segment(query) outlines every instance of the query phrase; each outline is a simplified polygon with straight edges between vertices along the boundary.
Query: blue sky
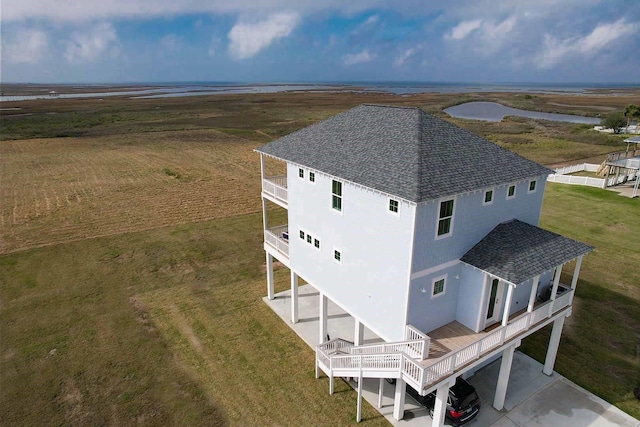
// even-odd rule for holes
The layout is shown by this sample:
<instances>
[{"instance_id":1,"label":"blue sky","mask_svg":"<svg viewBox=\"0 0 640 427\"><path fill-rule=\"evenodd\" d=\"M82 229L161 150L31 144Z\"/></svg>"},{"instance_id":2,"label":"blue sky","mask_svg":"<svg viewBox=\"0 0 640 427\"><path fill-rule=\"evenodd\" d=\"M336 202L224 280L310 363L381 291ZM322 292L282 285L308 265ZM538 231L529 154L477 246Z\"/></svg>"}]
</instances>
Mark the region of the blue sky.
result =
<instances>
[{"instance_id":1,"label":"blue sky","mask_svg":"<svg viewBox=\"0 0 640 427\"><path fill-rule=\"evenodd\" d=\"M2 82L138 82L205 81L269 82L278 81L434 81L461 82L567 82L640 83L640 0L451 0L447 1L405 0L229 0L2 0L1 77Z\"/></svg>"}]
</instances>

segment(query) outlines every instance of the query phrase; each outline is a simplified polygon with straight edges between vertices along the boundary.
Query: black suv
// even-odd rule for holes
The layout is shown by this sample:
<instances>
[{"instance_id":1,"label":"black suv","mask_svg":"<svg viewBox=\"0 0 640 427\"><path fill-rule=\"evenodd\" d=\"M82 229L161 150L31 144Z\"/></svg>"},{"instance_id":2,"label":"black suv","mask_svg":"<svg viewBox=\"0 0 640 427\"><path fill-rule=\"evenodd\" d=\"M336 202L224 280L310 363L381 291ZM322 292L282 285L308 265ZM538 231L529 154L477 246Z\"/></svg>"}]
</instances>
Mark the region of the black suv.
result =
<instances>
[{"instance_id":1,"label":"black suv","mask_svg":"<svg viewBox=\"0 0 640 427\"><path fill-rule=\"evenodd\" d=\"M449 389L449 393L445 415L447 421L454 426L460 426L472 420L479 412L481 404L478 396L474 387L460 377L458 377L454 386ZM428 409L431 416L433 416L436 394L437 393L433 392L425 396L421 396L413 387L408 386L407 391L418 403L424 406ZM395 379L388 379L386 380L394 385Z\"/></svg>"}]
</instances>

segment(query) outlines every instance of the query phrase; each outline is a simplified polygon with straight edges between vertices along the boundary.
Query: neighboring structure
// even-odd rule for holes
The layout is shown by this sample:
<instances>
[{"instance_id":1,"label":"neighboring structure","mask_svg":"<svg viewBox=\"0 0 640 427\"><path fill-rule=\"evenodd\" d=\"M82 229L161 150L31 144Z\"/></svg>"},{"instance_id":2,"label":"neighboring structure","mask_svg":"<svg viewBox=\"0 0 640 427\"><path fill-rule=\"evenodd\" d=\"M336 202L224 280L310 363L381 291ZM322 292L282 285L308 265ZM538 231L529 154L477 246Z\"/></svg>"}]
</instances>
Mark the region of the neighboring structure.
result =
<instances>
[{"instance_id":1,"label":"neighboring structure","mask_svg":"<svg viewBox=\"0 0 640 427\"><path fill-rule=\"evenodd\" d=\"M316 374L322 369L330 378L333 391L333 376L380 378L380 394L384 378L397 378L393 417L402 419L406 384L425 394L437 390L433 426L443 424L447 392L457 376L471 374L477 367L502 354L501 368L493 406L502 409L514 351L521 339L548 324L554 323L543 372L551 375L565 318L570 315L582 257L594 248L537 227L547 175L553 172L452 124L414 108L362 105L286 136L257 149L261 156L268 297L274 299L273 257L291 270L292 322L297 322L298 276L319 290L319 344L317 348ZM328 298L355 318L355 343L338 339L327 341L327 308ZM287 209L287 223L273 227L268 220L267 202ZM268 176L265 156L286 162L286 176ZM577 259L570 286L559 284L562 266ZM362 345L364 326L382 338L383 343Z\"/></svg>"},{"instance_id":2,"label":"neighboring structure","mask_svg":"<svg viewBox=\"0 0 640 427\"><path fill-rule=\"evenodd\" d=\"M631 181L635 181L631 197L634 198L638 195L638 186L640 182L640 137L633 137L623 140L628 144L625 151L608 154L605 160L597 170L597 174L605 177L604 180L603 189L612 186Z\"/></svg>"}]
</instances>

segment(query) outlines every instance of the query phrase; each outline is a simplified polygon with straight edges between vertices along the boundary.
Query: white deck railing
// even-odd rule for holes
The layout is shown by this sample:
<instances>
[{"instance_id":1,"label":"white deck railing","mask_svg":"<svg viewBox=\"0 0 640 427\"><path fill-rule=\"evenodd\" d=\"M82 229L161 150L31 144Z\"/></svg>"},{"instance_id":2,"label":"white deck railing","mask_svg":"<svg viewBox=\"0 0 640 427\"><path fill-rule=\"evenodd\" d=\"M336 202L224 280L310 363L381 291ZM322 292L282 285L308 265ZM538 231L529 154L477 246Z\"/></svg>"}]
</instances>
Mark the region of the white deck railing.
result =
<instances>
[{"instance_id":1,"label":"white deck railing","mask_svg":"<svg viewBox=\"0 0 640 427\"><path fill-rule=\"evenodd\" d=\"M274 227L264 230L264 241L271 246L284 255L288 258L289 254L288 231L288 225L284 225L280 226Z\"/></svg>"},{"instance_id":2,"label":"white deck railing","mask_svg":"<svg viewBox=\"0 0 640 427\"><path fill-rule=\"evenodd\" d=\"M426 340L422 340L404 341L400 342L382 343L370 344L354 347L350 350L352 354L371 354L403 352L413 358L419 359L423 360L424 350L427 345Z\"/></svg>"},{"instance_id":3,"label":"white deck railing","mask_svg":"<svg viewBox=\"0 0 640 427\"><path fill-rule=\"evenodd\" d=\"M262 182L262 188L263 192L269 195L275 199L285 204L286 204L288 200L287 179L286 175L279 176L265 177Z\"/></svg>"},{"instance_id":4,"label":"white deck railing","mask_svg":"<svg viewBox=\"0 0 640 427\"><path fill-rule=\"evenodd\" d=\"M356 376L362 372L363 376L380 377L386 375L391 378L402 378L416 390L422 390L427 386L453 374L459 369L498 348L508 341L515 338L571 304L574 291L569 288L552 301L548 301L538 306L531 312L526 312L509 321L506 326L501 326L484 335L476 341L462 348L442 356L426 366L416 360L421 349L412 346L419 343L427 346L430 340L428 336L408 324L404 337L417 339L407 341L356 346L349 342L337 338L316 347L317 361L328 374L342 376Z\"/></svg>"}]
</instances>

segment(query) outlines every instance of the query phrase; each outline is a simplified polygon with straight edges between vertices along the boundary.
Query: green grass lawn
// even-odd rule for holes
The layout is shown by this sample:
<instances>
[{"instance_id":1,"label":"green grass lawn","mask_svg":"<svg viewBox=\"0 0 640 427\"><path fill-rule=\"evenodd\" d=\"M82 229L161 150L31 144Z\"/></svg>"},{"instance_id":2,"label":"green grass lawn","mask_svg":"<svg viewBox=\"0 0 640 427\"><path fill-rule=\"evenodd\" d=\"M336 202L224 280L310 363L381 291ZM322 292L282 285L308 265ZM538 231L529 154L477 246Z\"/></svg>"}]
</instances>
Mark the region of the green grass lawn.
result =
<instances>
[{"instance_id":1,"label":"green grass lawn","mask_svg":"<svg viewBox=\"0 0 640 427\"><path fill-rule=\"evenodd\" d=\"M640 402L632 395L633 388L640 386L640 267L640 200L626 198L609 191L572 185L548 184L545 196L541 225L553 231L588 243L596 247L595 251L585 257L574 301L573 315L566 320L555 369L563 375L634 416L640 419ZM543 362L551 329L550 327L524 340L521 349ZM574 267L570 264L563 269L564 281L568 283Z\"/></svg>"},{"instance_id":2,"label":"green grass lawn","mask_svg":"<svg viewBox=\"0 0 640 427\"><path fill-rule=\"evenodd\" d=\"M2 367L0 379L0 425L202 425L343 425L355 422L356 396L346 384L338 380L335 396L328 396L328 378L314 379L314 354L261 300L266 291L260 213L224 219L57 245L0 256ZM365 404L363 415L367 425L388 424L372 407ZM283 268L277 273L278 283L287 286Z\"/></svg>"},{"instance_id":3,"label":"green grass lawn","mask_svg":"<svg viewBox=\"0 0 640 427\"><path fill-rule=\"evenodd\" d=\"M2 425L72 424L219 425L223 424L246 425L343 425L355 421L355 393L340 381L335 396L328 396L327 378L315 380L313 370L314 354L260 299L266 293L260 215L255 214L41 248L0 256L0 283L2 291L2 360L0 418ZM630 392L640 381L640 364L637 352L640 323L640 249L640 222L631 213L640 208L640 202L601 190L550 184L547 190L542 224L550 229L593 244L598 249L585 258L572 316L566 323L556 367L559 372L635 416L640 416L640 405ZM545 329L524 341L522 349L543 361L549 331ZM363 415L368 424L386 424L384 418L366 404ZM287 287L286 270L277 271L278 285Z\"/></svg>"}]
</instances>

